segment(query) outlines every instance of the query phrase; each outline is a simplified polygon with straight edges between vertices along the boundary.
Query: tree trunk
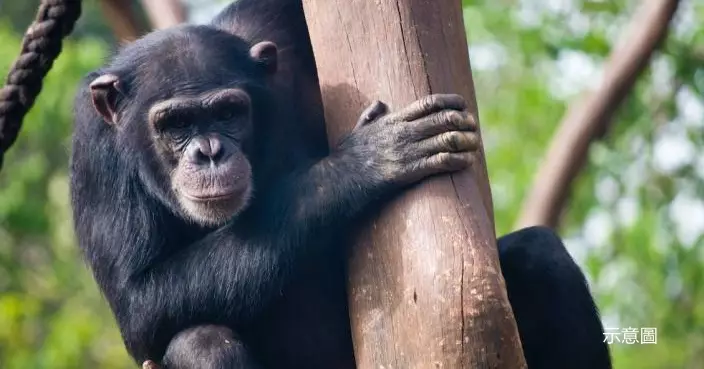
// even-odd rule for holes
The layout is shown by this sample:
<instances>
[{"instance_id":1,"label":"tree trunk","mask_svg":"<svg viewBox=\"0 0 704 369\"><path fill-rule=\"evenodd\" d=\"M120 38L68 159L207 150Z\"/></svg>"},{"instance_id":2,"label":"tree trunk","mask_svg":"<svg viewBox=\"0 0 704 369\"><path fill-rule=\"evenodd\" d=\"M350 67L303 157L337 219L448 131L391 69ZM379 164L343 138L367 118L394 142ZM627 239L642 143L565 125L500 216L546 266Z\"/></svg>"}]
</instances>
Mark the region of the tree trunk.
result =
<instances>
[{"instance_id":1,"label":"tree trunk","mask_svg":"<svg viewBox=\"0 0 704 369\"><path fill-rule=\"evenodd\" d=\"M668 26L678 6L679 0L650 0L644 2L627 27L627 31L617 48L612 52L605 66L603 79L598 88L571 106L559 126L553 138L540 167L536 173L532 187L526 196L516 225L517 229L533 225L543 225L556 228L567 199L571 185L585 165L589 148L591 143L604 136L618 108L635 84L637 79L645 69L654 51L667 34Z\"/></svg>"},{"instance_id":2,"label":"tree trunk","mask_svg":"<svg viewBox=\"0 0 704 369\"><path fill-rule=\"evenodd\" d=\"M349 265L349 301L356 360L359 369L398 368L507 368L526 368L515 323L500 270L494 232L491 197L482 150L482 155L472 169L460 173L432 178L412 188L387 205L359 234ZM316 59L323 98L329 139L332 144L351 129L363 108L374 99L384 101L395 110L429 93L460 93L468 99L472 112L477 113L460 0L303 0Z\"/></svg>"}]
</instances>

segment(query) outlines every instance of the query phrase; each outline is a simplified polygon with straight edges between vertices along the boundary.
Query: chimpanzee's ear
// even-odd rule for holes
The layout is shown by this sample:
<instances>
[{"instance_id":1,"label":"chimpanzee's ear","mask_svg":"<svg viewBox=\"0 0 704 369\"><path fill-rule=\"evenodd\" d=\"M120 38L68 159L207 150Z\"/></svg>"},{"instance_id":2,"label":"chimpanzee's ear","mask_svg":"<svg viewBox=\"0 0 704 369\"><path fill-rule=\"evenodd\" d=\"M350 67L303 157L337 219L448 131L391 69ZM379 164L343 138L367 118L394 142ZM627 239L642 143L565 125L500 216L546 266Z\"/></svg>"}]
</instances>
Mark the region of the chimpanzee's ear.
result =
<instances>
[{"instance_id":1,"label":"chimpanzee's ear","mask_svg":"<svg viewBox=\"0 0 704 369\"><path fill-rule=\"evenodd\" d=\"M263 41L254 45L250 50L250 54L251 58L265 69L267 73L273 74L277 71L277 67L278 49L275 43L268 41Z\"/></svg>"},{"instance_id":2,"label":"chimpanzee's ear","mask_svg":"<svg viewBox=\"0 0 704 369\"><path fill-rule=\"evenodd\" d=\"M113 74L105 74L98 77L90 83L90 87L93 105L96 110L103 118L106 122L113 125L117 123L117 112L116 107L118 99L122 93L120 89L120 82L118 77Z\"/></svg>"}]
</instances>

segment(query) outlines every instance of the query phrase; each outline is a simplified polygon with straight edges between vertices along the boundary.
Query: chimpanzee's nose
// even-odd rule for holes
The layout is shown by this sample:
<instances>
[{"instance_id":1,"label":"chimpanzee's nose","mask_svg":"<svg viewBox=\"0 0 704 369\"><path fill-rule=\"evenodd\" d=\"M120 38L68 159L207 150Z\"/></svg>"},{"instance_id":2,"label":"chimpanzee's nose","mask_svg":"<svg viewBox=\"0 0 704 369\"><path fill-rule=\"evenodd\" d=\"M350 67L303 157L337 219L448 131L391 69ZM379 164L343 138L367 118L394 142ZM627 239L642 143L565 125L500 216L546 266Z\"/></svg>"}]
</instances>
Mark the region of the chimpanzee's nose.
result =
<instances>
[{"instance_id":1,"label":"chimpanzee's nose","mask_svg":"<svg viewBox=\"0 0 704 369\"><path fill-rule=\"evenodd\" d=\"M187 150L187 154L189 161L195 164L209 164L210 162L217 163L222 156L222 146L218 137L210 136L208 137L195 137L189 144Z\"/></svg>"}]
</instances>

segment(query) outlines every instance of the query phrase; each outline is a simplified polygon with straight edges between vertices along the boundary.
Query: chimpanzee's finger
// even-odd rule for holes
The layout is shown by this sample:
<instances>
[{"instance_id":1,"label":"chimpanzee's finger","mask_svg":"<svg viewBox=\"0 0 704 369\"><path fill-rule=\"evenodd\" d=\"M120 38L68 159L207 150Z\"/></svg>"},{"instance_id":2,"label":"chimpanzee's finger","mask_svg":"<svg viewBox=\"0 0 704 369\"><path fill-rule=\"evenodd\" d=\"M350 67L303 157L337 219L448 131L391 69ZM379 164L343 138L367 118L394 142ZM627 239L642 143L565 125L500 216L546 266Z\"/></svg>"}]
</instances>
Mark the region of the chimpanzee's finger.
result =
<instances>
[{"instance_id":1,"label":"chimpanzee's finger","mask_svg":"<svg viewBox=\"0 0 704 369\"><path fill-rule=\"evenodd\" d=\"M418 142L418 149L422 155L431 155L443 152L459 152L474 151L478 149L479 145L479 137L477 133L473 132L450 131L426 139L422 141Z\"/></svg>"},{"instance_id":2,"label":"chimpanzee's finger","mask_svg":"<svg viewBox=\"0 0 704 369\"><path fill-rule=\"evenodd\" d=\"M414 102L402 109L389 115L388 118L397 121L411 121L416 120L437 112L448 109L461 111L466 109L467 105L465 100L461 95L453 94L432 94L424 97Z\"/></svg>"},{"instance_id":3,"label":"chimpanzee's finger","mask_svg":"<svg viewBox=\"0 0 704 369\"><path fill-rule=\"evenodd\" d=\"M363 111L358 120L356 124L355 129L374 121L378 118L382 116L387 112L388 108L385 104L380 101L375 100Z\"/></svg>"},{"instance_id":4,"label":"chimpanzee's finger","mask_svg":"<svg viewBox=\"0 0 704 369\"><path fill-rule=\"evenodd\" d=\"M433 136L452 131L469 131L476 132L477 128L476 121L470 113L465 111L448 110L444 110L403 125L404 130L409 130L409 133L418 140L423 140Z\"/></svg>"}]
</instances>

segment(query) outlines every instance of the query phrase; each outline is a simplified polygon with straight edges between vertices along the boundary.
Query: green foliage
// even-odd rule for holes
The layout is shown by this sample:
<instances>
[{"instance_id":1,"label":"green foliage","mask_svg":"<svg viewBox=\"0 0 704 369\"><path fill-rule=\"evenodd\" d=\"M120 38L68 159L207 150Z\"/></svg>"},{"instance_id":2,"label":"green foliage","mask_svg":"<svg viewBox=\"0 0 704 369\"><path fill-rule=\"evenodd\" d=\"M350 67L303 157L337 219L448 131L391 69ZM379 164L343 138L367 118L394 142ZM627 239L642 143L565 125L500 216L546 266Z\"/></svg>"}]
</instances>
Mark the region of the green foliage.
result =
<instances>
[{"instance_id":1,"label":"green foliage","mask_svg":"<svg viewBox=\"0 0 704 369\"><path fill-rule=\"evenodd\" d=\"M587 167L575 184L563 219L561 232L570 242L570 249L588 273L607 327L658 327L658 345L611 345L616 368L699 368L704 357L704 310L700 303L703 293L704 231L693 224L700 223L704 190L702 151L704 56L704 4L700 1L683 1L669 38L618 113L606 140L592 146ZM599 78L590 69L600 67L639 1L575 1L551 11L556 2L523 1L509 12L503 2L465 1L465 17L474 64L474 71L495 207L497 230L500 234L510 230L548 142L568 105ZM477 50L487 46L501 50L499 59L476 68ZM658 163L672 160L670 152L682 145L692 147L679 164L668 170ZM674 147L658 148L663 140L677 138ZM686 235L685 228L694 229Z\"/></svg>"},{"instance_id":2,"label":"green foliage","mask_svg":"<svg viewBox=\"0 0 704 369\"><path fill-rule=\"evenodd\" d=\"M70 37L74 38L91 37L99 37L107 40L114 41L110 28L101 14L101 6L100 1L83 1L81 5L82 9L81 16L78 21L74 30ZM15 1L9 0L0 0L0 15L5 23L17 34L22 34L34 18L40 1L36 0ZM133 9L141 10L140 0L129 0ZM146 21L143 16L142 12L137 12L138 19L142 22ZM14 54L6 54L9 56Z\"/></svg>"},{"instance_id":3,"label":"green foliage","mask_svg":"<svg viewBox=\"0 0 704 369\"><path fill-rule=\"evenodd\" d=\"M657 327L658 345L612 345L616 369L700 368L704 357L704 287L704 231L695 224L704 217L704 157L701 130L704 125L704 2L697 0L684 1L670 36L615 118L606 140L592 146L587 167L575 184L563 220L561 234L568 239L571 252L588 273L607 327ZM109 45L84 37L68 44L47 79L41 96L25 121L23 132L8 156L0 178L0 368L125 368L133 366L127 357L107 307L79 256L71 229L67 175L72 97L80 76L100 63ZM510 231L545 150L569 104L598 80L598 70L639 1L633 0L556 2L464 0L464 8L495 207L498 234ZM19 49L19 35L5 24L0 27L0 73L4 74ZM90 27L85 26L82 35L91 35ZM674 147L663 144L676 138ZM677 160L677 150L686 150Z\"/></svg>"},{"instance_id":4,"label":"green foliage","mask_svg":"<svg viewBox=\"0 0 704 369\"><path fill-rule=\"evenodd\" d=\"M5 369L34 368L124 368L131 367L123 348L113 320L78 252L72 230L69 202L67 169L70 139L73 95L78 82L83 75L100 64L105 53L105 46L101 41L86 39L79 43L68 42L47 78L42 93L25 121L20 137L5 159L5 166L0 177L0 367ZM5 75L20 46L20 37L5 24L0 27L0 56L0 74Z\"/></svg>"}]
</instances>

